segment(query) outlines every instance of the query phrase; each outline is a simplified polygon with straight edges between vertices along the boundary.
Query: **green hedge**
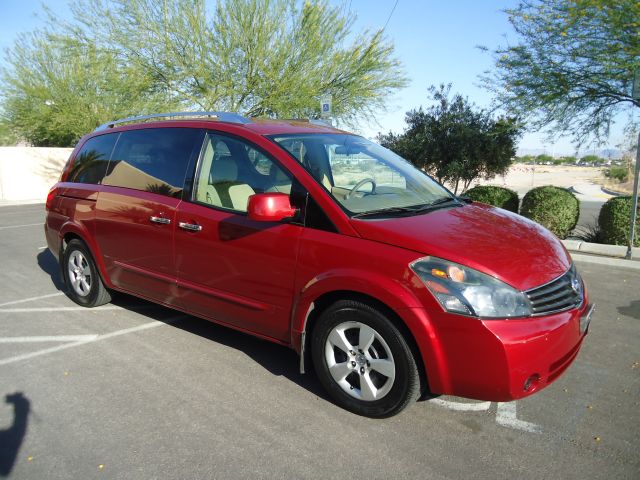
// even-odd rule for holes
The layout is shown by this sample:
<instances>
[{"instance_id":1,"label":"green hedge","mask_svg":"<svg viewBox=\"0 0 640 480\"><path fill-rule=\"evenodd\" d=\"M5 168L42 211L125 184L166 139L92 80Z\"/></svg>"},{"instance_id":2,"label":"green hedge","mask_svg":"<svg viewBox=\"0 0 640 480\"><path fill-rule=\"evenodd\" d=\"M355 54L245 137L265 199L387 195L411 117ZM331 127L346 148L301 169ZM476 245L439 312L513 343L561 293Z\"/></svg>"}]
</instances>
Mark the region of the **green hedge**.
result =
<instances>
[{"instance_id":1,"label":"green hedge","mask_svg":"<svg viewBox=\"0 0 640 480\"><path fill-rule=\"evenodd\" d=\"M520 214L542 225L548 229L561 239L566 238L576 226L579 216L579 201L569 190L562 188L551 186L544 186L532 189L523 198Z\"/></svg>"},{"instance_id":2,"label":"green hedge","mask_svg":"<svg viewBox=\"0 0 640 480\"><path fill-rule=\"evenodd\" d=\"M465 195L475 201L491 205L511 211L515 213L518 213L519 200L516 192L506 188L495 186L476 186L465 192Z\"/></svg>"},{"instance_id":3,"label":"green hedge","mask_svg":"<svg viewBox=\"0 0 640 480\"><path fill-rule=\"evenodd\" d=\"M598 224L602 234L603 242L609 244L624 245L628 245L631 220L632 200L631 196L610 198L601 208L598 220ZM636 222L636 233L634 245L640 247L640 214Z\"/></svg>"}]
</instances>

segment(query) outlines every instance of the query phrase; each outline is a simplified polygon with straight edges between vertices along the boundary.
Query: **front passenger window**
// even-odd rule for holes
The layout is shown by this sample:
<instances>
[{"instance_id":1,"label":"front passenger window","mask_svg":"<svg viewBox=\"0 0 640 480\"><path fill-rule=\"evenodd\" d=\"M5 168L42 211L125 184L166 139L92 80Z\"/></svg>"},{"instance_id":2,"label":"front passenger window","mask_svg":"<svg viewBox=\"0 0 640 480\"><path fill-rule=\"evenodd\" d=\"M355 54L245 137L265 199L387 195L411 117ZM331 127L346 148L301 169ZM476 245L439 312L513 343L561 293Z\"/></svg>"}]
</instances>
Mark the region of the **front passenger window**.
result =
<instances>
[{"instance_id":1,"label":"front passenger window","mask_svg":"<svg viewBox=\"0 0 640 480\"><path fill-rule=\"evenodd\" d=\"M242 212L247 212L248 198L255 193L278 192L290 193L292 181L290 176L278 165L261 152L244 141L215 134L208 134L205 149L203 154L196 184L195 198L197 202Z\"/></svg>"}]
</instances>

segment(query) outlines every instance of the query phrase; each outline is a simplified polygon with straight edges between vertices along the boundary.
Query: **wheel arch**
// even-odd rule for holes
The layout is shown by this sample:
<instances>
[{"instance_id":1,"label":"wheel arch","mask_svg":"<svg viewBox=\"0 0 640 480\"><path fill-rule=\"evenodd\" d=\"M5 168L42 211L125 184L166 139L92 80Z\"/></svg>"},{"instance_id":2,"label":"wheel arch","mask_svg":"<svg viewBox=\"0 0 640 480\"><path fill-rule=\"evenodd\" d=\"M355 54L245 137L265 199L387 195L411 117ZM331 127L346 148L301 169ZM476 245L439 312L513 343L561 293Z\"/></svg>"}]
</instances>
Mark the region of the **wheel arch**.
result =
<instances>
[{"instance_id":1,"label":"wheel arch","mask_svg":"<svg viewBox=\"0 0 640 480\"><path fill-rule=\"evenodd\" d=\"M73 239L77 239L83 242L91 254L95 264L97 267L101 278L103 282L108 288L112 288L112 285L106 272L106 268L98 246L93 239L93 236L84 227L68 221L60 230L60 244L59 259L60 269L64 268L62 262L64 251L69 242Z\"/></svg>"},{"instance_id":2,"label":"wheel arch","mask_svg":"<svg viewBox=\"0 0 640 480\"><path fill-rule=\"evenodd\" d=\"M300 372L305 373L306 365L311 365L310 348L313 332L319 318L326 309L339 300L353 300L368 304L385 315L401 333L409 346L418 366L421 384L421 395L441 391L441 371L442 365L438 354L439 348L431 331L431 325L425 323L426 316L414 315L416 308L395 308L376 296L358 290L341 289L326 291L315 297L303 310L303 322L300 326L300 333L292 332L293 347L300 353ZM417 337L422 340L422 345L418 342Z\"/></svg>"}]
</instances>

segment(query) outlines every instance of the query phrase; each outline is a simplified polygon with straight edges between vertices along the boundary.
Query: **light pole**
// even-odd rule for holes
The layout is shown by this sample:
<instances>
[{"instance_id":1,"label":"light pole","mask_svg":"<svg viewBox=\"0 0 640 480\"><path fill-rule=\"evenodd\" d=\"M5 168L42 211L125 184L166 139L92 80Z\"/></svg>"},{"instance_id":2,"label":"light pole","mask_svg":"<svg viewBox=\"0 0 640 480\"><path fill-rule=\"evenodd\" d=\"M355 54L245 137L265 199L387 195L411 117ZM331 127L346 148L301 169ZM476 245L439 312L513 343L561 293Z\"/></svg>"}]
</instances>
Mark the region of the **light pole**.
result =
<instances>
[{"instance_id":1,"label":"light pole","mask_svg":"<svg viewBox=\"0 0 640 480\"><path fill-rule=\"evenodd\" d=\"M638 138L638 142L636 146L636 160L633 187L632 207L631 214L631 220L628 249L626 256L627 259L632 259L632 253L634 244L637 214L638 204L638 187L640 172L640 132Z\"/></svg>"},{"instance_id":2,"label":"light pole","mask_svg":"<svg viewBox=\"0 0 640 480\"><path fill-rule=\"evenodd\" d=\"M638 141L636 145L636 160L633 190L630 232L629 237L629 243L626 258L628 259L632 259L632 252L634 244L636 220L637 216L638 200L638 184L640 172L640 131L638 137ZM635 101L640 100L640 69L635 69L632 87L632 97Z\"/></svg>"}]
</instances>

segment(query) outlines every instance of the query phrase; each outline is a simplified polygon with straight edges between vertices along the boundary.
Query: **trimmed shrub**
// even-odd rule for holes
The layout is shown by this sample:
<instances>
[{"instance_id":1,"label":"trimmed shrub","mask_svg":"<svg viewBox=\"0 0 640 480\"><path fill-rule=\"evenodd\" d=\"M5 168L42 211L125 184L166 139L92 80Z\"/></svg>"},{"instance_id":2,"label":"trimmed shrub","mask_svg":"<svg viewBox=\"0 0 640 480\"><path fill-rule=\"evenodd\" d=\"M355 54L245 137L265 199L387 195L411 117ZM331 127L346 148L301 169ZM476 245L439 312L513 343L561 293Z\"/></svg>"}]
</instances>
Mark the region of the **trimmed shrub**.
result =
<instances>
[{"instance_id":1,"label":"trimmed shrub","mask_svg":"<svg viewBox=\"0 0 640 480\"><path fill-rule=\"evenodd\" d=\"M609 244L624 245L628 245L631 220L632 196L610 198L601 208L598 220L598 224L602 233L603 242ZM636 234L634 246L640 246L640 214L636 222Z\"/></svg>"},{"instance_id":2,"label":"trimmed shrub","mask_svg":"<svg viewBox=\"0 0 640 480\"><path fill-rule=\"evenodd\" d=\"M520 214L544 226L561 239L566 238L576 226L579 216L579 200L568 190L563 188L552 186L545 186L532 189L523 198Z\"/></svg>"},{"instance_id":3,"label":"trimmed shrub","mask_svg":"<svg viewBox=\"0 0 640 480\"><path fill-rule=\"evenodd\" d=\"M506 188L495 186L476 186L465 192L465 195L475 201L487 204L508 210L518 214L519 199L517 193L514 191Z\"/></svg>"}]
</instances>

